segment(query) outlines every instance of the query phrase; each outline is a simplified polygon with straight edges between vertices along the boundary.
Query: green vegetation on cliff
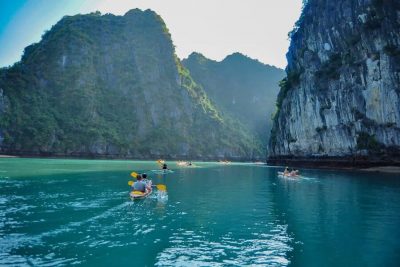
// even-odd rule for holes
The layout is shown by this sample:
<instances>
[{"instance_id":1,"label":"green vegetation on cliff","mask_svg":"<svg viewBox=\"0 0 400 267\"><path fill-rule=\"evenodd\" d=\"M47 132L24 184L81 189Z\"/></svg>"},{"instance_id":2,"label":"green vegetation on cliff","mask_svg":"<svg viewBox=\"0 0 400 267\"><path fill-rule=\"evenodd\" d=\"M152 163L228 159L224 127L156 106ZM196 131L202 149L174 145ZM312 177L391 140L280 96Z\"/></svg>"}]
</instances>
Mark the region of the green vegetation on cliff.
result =
<instances>
[{"instance_id":1,"label":"green vegetation on cliff","mask_svg":"<svg viewBox=\"0 0 400 267\"><path fill-rule=\"evenodd\" d=\"M275 100L279 89L278 82L284 77L284 71L274 67L263 64L239 53L235 53L227 57L221 62L211 60L198 53L192 53L187 59L183 60L183 64L188 68L193 79L199 82L209 96L217 105L225 115L236 118L246 128L253 133L253 139L263 147L263 152L266 153L266 147L271 127L271 116L275 108Z\"/></svg>"},{"instance_id":2,"label":"green vegetation on cliff","mask_svg":"<svg viewBox=\"0 0 400 267\"><path fill-rule=\"evenodd\" d=\"M171 157L222 158L226 157L248 159L263 154L247 130L230 118L222 114L209 98L203 88L195 82L176 56L168 29L160 17L152 11L134 9L121 16L108 14L101 16L98 12L86 15L66 16L43 35L41 42L27 47L21 60L12 67L0 70L0 147L2 152L18 154L92 156L104 156L149 158L161 156Z\"/></svg>"}]
</instances>

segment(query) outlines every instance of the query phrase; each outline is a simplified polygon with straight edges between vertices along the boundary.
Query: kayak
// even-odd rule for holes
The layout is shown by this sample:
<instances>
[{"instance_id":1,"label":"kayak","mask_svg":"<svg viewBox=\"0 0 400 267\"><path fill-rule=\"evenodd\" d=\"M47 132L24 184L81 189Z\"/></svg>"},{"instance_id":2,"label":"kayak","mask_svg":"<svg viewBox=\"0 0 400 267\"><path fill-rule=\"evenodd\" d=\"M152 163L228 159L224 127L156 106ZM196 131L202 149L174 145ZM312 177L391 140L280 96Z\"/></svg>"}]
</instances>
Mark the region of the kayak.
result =
<instances>
[{"instance_id":1,"label":"kayak","mask_svg":"<svg viewBox=\"0 0 400 267\"><path fill-rule=\"evenodd\" d=\"M159 170L151 170L151 172L158 174L162 174L173 173L174 171L167 169L162 170L158 169Z\"/></svg>"},{"instance_id":2,"label":"kayak","mask_svg":"<svg viewBox=\"0 0 400 267\"><path fill-rule=\"evenodd\" d=\"M143 199L150 195L152 192L152 181L150 180L145 179L142 181L146 183L146 188L145 192L134 190L133 187L135 183L134 183L135 182L129 181L133 183L130 183L132 184L128 183L128 185L132 186L132 190L129 194L132 200L137 199Z\"/></svg>"},{"instance_id":3,"label":"kayak","mask_svg":"<svg viewBox=\"0 0 400 267\"><path fill-rule=\"evenodd\" d=\"M278 176L280 177L289 178L298 178L301 176L299 175L285 175L284 172L278 172Z\"/></svg>"},{"instance_id":4,"label":"kayak","mask_svg":"<svg viewBox=\"0 0 400 267\"><path fill-rule=\"evenodd\" d=\"M177 164L178 166L189 167L196 167L194 164L186 161L178 161Z\"/></svg>"},{"instance_id":5,"label":"kayak","mask_svg":"<svg viewBox=\"0 0 400 267\"><path fill-rule=\"evenodd\" d=\"M143 199L149 196L150 194L151 196L152 190L146 190L146 192L136 191L131 191L129 195L130 195L131 199L134 200Z\"/></svg>"}]
</instances>

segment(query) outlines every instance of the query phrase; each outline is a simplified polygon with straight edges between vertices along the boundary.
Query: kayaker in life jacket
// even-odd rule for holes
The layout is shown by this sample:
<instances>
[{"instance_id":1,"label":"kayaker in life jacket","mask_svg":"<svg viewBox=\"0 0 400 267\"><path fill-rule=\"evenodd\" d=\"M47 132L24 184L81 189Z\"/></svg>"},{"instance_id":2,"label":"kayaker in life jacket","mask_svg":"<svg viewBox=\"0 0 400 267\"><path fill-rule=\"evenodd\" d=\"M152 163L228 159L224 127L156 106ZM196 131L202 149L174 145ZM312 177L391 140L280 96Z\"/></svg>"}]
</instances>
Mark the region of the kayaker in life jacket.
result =
<instances>
[{"instance_id":1,"label":"kayaker in life jacket","mask_svg":"<svg viewBox=\"0 0 400 267\"><path fill-rule=\"evenodd\" d=\"M142 176L142 181L146 184L148 189L150 189L152 185L152 181L147 179L147 175L148 174L144 173L140 176Z\"/></svg>"},{"instance_id":2,"label":"kayaker in life jacket","mask_svg":"<svg viewBox=\"0 0 400 267\"><path fill-rule=\"evenodd\" d=\"M299 171L297 170L292 169L292 170L289 175L295 177L299 175Z\"/></svg>"},{"instance_id":3,"label":"kayaker in life jacket","mask_svg":"<svg viewBox=\"0 0 400 267\"><path fill-rule=\"evenodd\" d=\"M163 170L168 170L167 164L165 162L162 167Z\"/></svg>"},{"instance_id":4,"label":"kayaker in life jacket","mask_svg":"<svg viewBox=\"0 0 400 267\"><path fill-rule=\"evenodd\" d=\"M289 169L290 168L286 167L283 173L283 175L288 176L290 175Z\"/></svg>"},{"instance_id":5,"label":"kayaker in life jacket","mask_svg":"<svg viewBox=\"0 0 400 267\"><path fill-rule=\"evenodd\" d=\"M142 177L139 173L136 178L137 180L133 185L133 190L135 191L139 191L145 193L148 188L147 184L144 182ZM147 178L147 175L146 176Z\"/></svg>"}]
</instances>

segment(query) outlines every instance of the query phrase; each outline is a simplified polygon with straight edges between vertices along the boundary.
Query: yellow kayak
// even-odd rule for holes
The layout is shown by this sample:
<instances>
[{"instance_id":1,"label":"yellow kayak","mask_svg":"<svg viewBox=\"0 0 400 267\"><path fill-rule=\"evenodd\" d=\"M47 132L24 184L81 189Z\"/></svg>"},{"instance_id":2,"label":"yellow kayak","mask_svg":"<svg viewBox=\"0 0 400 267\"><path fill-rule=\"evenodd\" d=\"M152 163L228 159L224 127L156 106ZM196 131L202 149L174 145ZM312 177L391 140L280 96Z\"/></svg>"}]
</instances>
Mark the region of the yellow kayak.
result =
<instances>
[{"instance_id":1,"label":"yellow kayak","mask_svg":"<svg viewBox=\"0 0 400 267\"><path fill-rule=\"evenodd\" d=\"M146 192L136 191L132 191L130 192L130 196L132 200L139 199L143 199L150 195L152 192L152 190L146 190Z\"/></svg>"}]
</instances>

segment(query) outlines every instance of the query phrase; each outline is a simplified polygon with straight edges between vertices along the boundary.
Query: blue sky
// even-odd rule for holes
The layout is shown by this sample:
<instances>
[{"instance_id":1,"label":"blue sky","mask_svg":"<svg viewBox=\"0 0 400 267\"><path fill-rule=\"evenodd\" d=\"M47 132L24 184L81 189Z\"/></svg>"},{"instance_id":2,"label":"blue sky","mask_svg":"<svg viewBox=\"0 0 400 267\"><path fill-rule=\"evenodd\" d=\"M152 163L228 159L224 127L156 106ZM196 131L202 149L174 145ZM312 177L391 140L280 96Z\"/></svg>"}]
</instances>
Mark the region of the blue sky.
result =
<instances>
[{"instance_id":1,"label":"blue sky","mask_svg":"<svg viewBox=\"0 0 400 267\"><path fill-rule=\"evenodd\" d=\"M286 64L285 55L289 45L287 35L300 15L301 5L302 0L200 0L60 0L0 0L0 67L11 65L20 60L24 48L32 43L40 41L41 35L65 15L84 14L98 10L103 13L110 13L121 15L133 8L152 9L162 16L170 30L179 57L183 58L194 51L199 52L212 59L219 60L234 52L240 52L265 63L284 68Z\"/></svg>"}]
</instances>

